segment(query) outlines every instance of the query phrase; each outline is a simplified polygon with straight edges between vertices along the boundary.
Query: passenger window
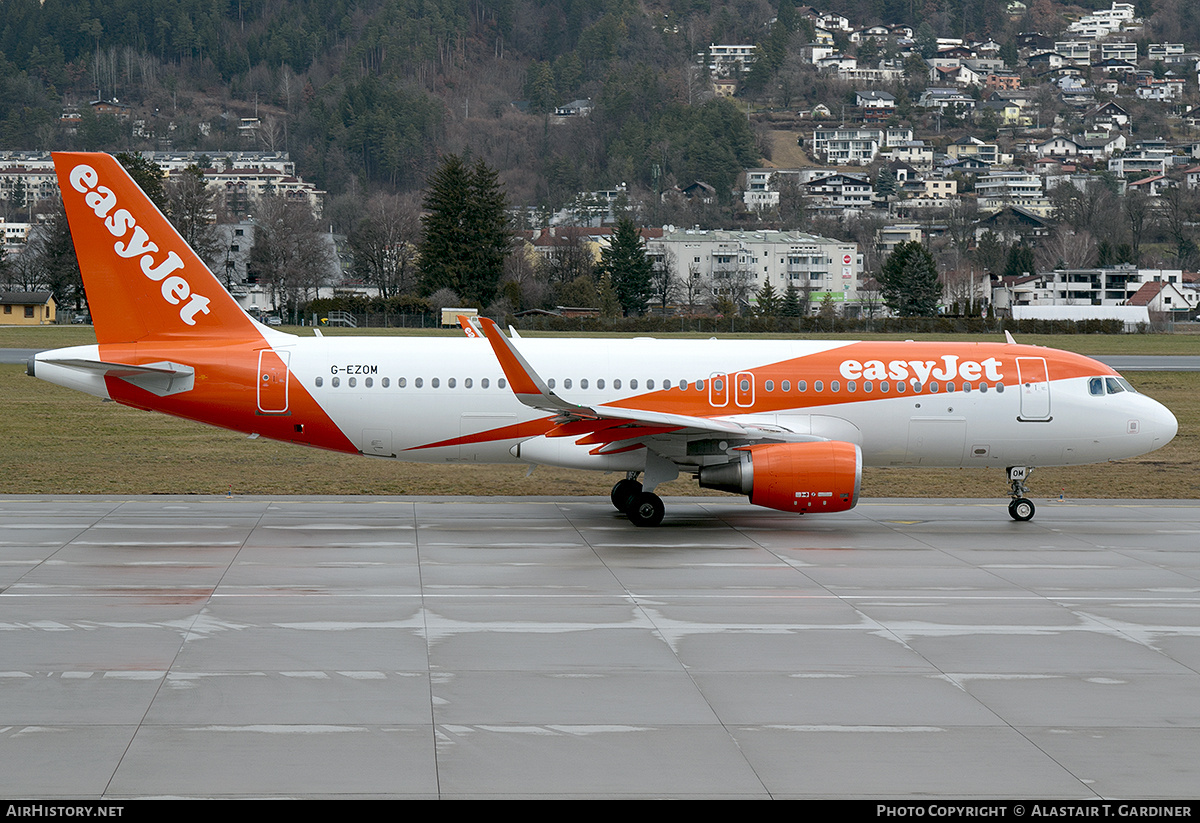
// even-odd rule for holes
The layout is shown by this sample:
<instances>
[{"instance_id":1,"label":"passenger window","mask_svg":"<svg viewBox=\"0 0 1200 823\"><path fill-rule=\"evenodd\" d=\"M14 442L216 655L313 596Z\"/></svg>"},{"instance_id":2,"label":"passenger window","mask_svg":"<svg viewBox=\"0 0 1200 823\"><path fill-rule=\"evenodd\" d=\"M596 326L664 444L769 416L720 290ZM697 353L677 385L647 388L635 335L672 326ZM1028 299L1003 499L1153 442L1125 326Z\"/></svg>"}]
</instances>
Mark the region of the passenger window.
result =
<instances>
[{"instance_id":1,"label":"passenger window","mask_svg":"<svg viewBox=\"0 0 1200 823\"><path fill-rule=\"evenodd\" d=\"M503 377L498 380L498 388L503 389L506 387L506 381Z\"/></svg>"},{"instance_id":2,"label":"passenger window","mask_svg":"<svg viewBox=\"0 0 1200 823\"><path fill-rule=\"evenodd\" d=\"M937 393L939 390L939 385L935 380L929 384L929 391L932 393Z\"/></svg>"},{"instance_id":3,"label":"passenger window","mask_svg":"<svg viewBox=\"0 0 1200 823\"><path fill-rule=\"evenodd\" d=\"M896 381L896 389L897 393L904 393L906 389L906 384L902 381Z\"/></svg>"},{"instance_id":4,"label":"passenger window","mask_svg":"<svg viewBox=\"0 0 1200 823\"><path fill-rule=\"evenodd\" d=\"M848 392L854 392L858 389L855 381L847 381L846 387Z\"/></svg>"},{"instance_id":5,"label":"passenger window","mask_svg":"<svg viewBox=\"0 0 1200 823\"><path fill-rule=\"evenodd\" d=\"M636 390L638 387L638 382L635 378L630 381L630 386L631 390Z\"/></svg>"},{"instance_id":6,"label":"passenger window","mask_svg":"<svg viewBox=\"0 0 1200 823\"><path fill-rule=\"evenodd\" d=\"M814 391L819 392L823 391L823 381L817 380L819 381L814 381Z\"/></svg>"},{"instance_id":7,"label":"passenger window","mask_svg":"<svg viewBox=\"0 0 1200 823\"><path fill-rule=\"evenodd\" d=\"M333 387L338 387L340 384L340 378L335 376L336 377L333 377L331 382Z\"/></svg>"},{"instance_id":8,"label":"passenger window","mask_svg":"<svg viewBox=\"0 0 1200 823\"><path fill-rule=\"evenodd\" d=\"M873 392L873 385L872 381L864 381L864 387L863 385L864 392L869 393Z\"/></svg>"},{"instance_id":9,"label":"passenger window","mask_svg":"<svg viewBox=\"0 0 1200 823\"><path fill-rule=\"evenodd\" d=\"M419 377L414 379L414 388L423 388L423 378Z\"/></svg>"},{"instance_id":10,"label":"passenger window","mask_svg":"<svg viewBox=\"0 0 1200 823\"><path fill-rule=\"evenodd\" d=\"M473 382L472 378L464 378L464 387L468 389L472 388Z\"/></svg>"},{"instance_id":11,"label":"passenger window","mask_svg":"<svg viewBox=\"0 0 1200 823\"><path fill-rule=\"evenodd\" d=\"M390 385L390 378L384 377L381 381L381 386L384 388L388 388Z\"/></svg>"},{"instance_id":12,"label":"passenger window","mask_svg":"<svg viewBox=\"0 0 1200 823\"><path fill-rule=\"evenodd\" d=\"M563 384L565 389L572 389L572 380L569 378L565 378Z\"/></svg>"},{"instance_id":13,"label":"passenger window","mask_svg":"<svg viewBox=\"0 0 1200 823\"><path fill-rule=\"evenodd\" d=\"M806 381L802 380L797 382L797 392L806 392L807 388Z\"/></svg>"},{"instance_id":14,"label":"passenger window","mask_svg":"<svg viewBox=\"0 0 1200 823\"><path fill-rule=\"evenodd\" d=\"M887 381L881 381L879 386L881 393L888 393L890 389L890 383Z\"/></svg>"},{"instance_id":15,"label":"passenger window","mask_svg":"<svg viewBox=\"0 0 1200 823\"><path fill-rule=\"evenodd\" d=\"M440 379L435 377L431 379L431 388L439 388L440 384Z\"/></svg>"},{"instance_id":16,"label":"passenger window","mask_svg":"<svg viewBox=\"0 0 1200 823\"><path fill-rule=\"evenodd\" d=\"M597 388L603 390L605 387L605 380L603 379L598 379L597 382Z\"/></svg>"},{"instance_id":17,"label":"passenger window","mask_svg":"<svg viewBox=\"0 0 1200 823\"><path fill-rule=\"evenodd\" d=\"M773 392L774 388L774 382L768 379L765 383L765 388L767 392Z\"/></svg>"},{"instance_id":18,"label":"passenger window","mask_svg":"<svg viewBox=\"0 0 1200 823\"><path fill-rule=\"evenodd\" d=\"M581 379L580 381L580 385L581 389L587 389L588 387L588 380L586 379Z\"/></svg>"},{"instance_id":19,"label":"passenger window","mask_svg":"<svg viewBox=\"0 0 1200 823\"><path fill-rule=\"evenodd\" d=\"M996 384L995 388L998 393L1003 393L1005 389L1004 383L1000 382Z\"/></svg>"},{"instance_id":20,"label":"passenger window","mask_svg":"<svg viewBox=\"0 0 1200 823\"><path fill-rule=\"evenodd\" d=\"M407 383L406 378L402 377L397 379L397 386L400 388L405 388Z\"/></svg>"},{"instance_id":21,"label":"passenger window","mask_svg":"<svg viewBox=\"0 0 1200 823\"><path fill-rule=\"evenodd\" d=\"M556 380L553 378L549 378L547 381L548 388L553 389L556 387Z\"/></svg>"},{"instance_id":22,"label":"passenger window","mask_svg":"<svg viewBox=\"0 0 1200 823\"><path fill-rule=\"evenodd\" d=\"M646 386L648 390L653 390L654 388L654 380L652 379L648 379L650 380L647 380Z\"/></svg>"},{"instance_id":23,"label":"passenger window","mask_svg":"<svg viewBox=\"0 0 1200 823\"><path fill-rule=\"evenodd\" d=\"M621 389L621 380L619 379L614 379L613 383L614 389L618 390Z\"/></svg>"},{"instance_id":24,"label":"passenger window","mask_svg":"<svg viewBox=\"0 0 1200 823\"><path fill-rule=\"evenodd\" d=\"M481 388L485 389L489 388L490 382L488 378L482 378L480 382Z\"/></svg>"},{"instance_id":25,"label":"passenger window","mask_svg":"<svg viewBox=\"0 0 1200 823\"><path fill-rule=\"evenodd\" d=\"M364 382L365 386L369 388L373 386L373 378L369 377L367 377Z\"/></svg>"},{"instance_id":26,"label":"passenger window","mask_svg":"<svg viewBox=\"0 0 1200 823\"><path fill-rule=\"evenodd\" d=\"M323 386L323 379L321 376L317 376L315 380L315 384L318 388Z\"/></svg>"},{"instance_id":27,"label":"passenger window","mask_svg":"<svg viewBox=\"0 0 1200 823\"><path fill-rule=\"evenodd\" d=\"M355 387L356 385L356 378L354 377L350 377L348 381L348 386L351 387Z\"/></svg>"}]
</instances>

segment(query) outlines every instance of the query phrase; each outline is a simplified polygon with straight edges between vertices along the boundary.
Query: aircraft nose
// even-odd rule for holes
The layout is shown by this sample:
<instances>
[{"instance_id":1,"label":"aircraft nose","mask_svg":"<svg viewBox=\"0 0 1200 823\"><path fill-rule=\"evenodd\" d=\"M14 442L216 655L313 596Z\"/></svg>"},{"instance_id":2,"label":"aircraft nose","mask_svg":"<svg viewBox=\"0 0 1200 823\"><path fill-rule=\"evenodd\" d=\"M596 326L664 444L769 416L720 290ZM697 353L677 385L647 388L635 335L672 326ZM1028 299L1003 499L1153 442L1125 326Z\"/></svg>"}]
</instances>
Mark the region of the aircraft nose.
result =
<instances>
[{"instance_id":1,"label":"aircraft nose","mask_svg":"<svg viewBox=\"0 0 1200 823\"><path fill-rule=\"evenodd\" d=\"M1178 429L1178 421L1172 412L1163 405L1158 404L1154 421L1155 443L1156 447L1164 446L1176 436Z\"/></svg>"}]
</instances>

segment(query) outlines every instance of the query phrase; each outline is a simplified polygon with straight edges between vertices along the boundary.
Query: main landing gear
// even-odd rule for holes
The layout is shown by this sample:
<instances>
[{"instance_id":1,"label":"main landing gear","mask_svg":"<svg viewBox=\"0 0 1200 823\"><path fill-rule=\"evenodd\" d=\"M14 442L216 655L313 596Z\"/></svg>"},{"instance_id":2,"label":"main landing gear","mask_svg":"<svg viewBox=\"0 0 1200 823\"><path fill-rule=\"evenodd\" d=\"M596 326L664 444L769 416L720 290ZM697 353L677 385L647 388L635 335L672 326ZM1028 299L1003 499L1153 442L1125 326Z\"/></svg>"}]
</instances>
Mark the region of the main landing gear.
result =
<instances>
[{"instance_id":1,"label":"main landing gear","mask_svg":"<svg viewBox=\"0 0 1200 823\"><path fill-rule=\"evenodd\" d=\"M1028 489L1025 482L1033 471L1032 467L1009 467L1007 471L1010 487L1010 495L1012 499L1008 507L1009 514L1015 521L1028 521L1032 519L1035 513L1035 507L1032 501L1027 498Z\"/></svg>"},{"instance_id":2,"label":"main landing gear","mask_svg":"<svg viewBox=\"0 0 1200 823\"><path fill-rule=\"evenodd\" d=\"M625 514L635 526L650 527L660 524L666 511L660 497L651 492L645 492L641 483L636 480L637 472L630 472L625 479L619 481L613 486L610 496L611 502L617 510Z\"/></svg>"}]
</instances>

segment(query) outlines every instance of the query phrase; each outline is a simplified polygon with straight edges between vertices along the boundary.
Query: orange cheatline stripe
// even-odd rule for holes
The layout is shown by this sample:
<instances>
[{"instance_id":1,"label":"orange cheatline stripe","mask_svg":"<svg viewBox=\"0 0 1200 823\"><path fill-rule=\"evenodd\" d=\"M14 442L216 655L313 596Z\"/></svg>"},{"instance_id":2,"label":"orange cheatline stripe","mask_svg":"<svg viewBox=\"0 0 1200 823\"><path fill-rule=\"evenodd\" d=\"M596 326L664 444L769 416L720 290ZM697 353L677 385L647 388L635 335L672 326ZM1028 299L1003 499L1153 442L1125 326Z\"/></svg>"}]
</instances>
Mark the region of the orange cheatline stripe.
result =
<instances>
[{"instance_id":1,"label":"orange cheatline stripe","mask_svg":"<svg viewBox=\"0 0 1200 823\"><path fill-rule=\"evenodd\" d=\"M489 430L477 433L412 447L405 451L411 451L443 447L534 437L544 434L553 426L552 418L546 417Z\"/></svg>"}]
</instances>

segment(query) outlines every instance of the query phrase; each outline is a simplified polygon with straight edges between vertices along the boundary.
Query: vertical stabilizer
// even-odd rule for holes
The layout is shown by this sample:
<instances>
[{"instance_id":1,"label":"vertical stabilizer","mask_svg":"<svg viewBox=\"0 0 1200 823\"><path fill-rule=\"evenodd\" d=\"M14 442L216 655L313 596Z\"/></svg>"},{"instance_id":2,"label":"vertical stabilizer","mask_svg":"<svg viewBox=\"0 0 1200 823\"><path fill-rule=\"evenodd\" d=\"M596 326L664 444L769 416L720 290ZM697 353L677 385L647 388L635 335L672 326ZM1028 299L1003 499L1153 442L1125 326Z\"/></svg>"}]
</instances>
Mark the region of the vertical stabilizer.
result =
<instances>
[{"instance_id":1,"label":"vertical stabilizer","mask_svg":"<svg viewBox=\"0 0 1200 823\"><path fill-rule=\"evenodd\" d=\"M112 156L98 153L53 153L53 157L91 313L99 343L130 343L154 338L189 337L262 339L261 328L243 311L178 232Z\"/></svg>"}]
</instances>

